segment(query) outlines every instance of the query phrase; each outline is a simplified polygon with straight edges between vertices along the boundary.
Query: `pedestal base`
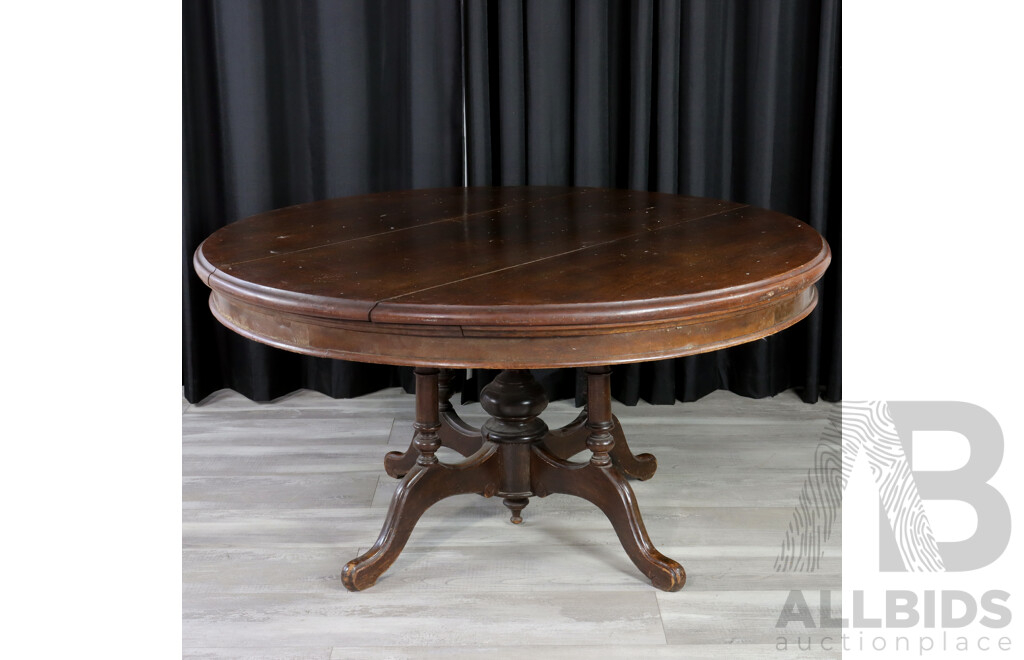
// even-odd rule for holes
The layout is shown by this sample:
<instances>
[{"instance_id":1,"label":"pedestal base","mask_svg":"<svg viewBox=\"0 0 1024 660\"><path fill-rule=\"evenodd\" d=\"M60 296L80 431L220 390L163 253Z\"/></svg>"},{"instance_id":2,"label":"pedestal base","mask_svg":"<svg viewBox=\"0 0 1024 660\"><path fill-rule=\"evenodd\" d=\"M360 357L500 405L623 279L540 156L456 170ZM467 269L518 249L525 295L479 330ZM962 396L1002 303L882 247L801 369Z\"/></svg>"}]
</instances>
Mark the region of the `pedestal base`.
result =
<instances>
[{"instance_id":1,"label":"pedestal base","mask_svg":"<svg viewBox=\"0 0 1024 660\"><path fill-rule=\"evenodd\" d=\"M397 558L421 515L436 502L453 495L475 493L485 497L500 496L512 513L511 522L522 523L522 511L532 496L544 497L553 493L571 494L592 502L606 514L631 560L660 590L675 591L683 586L686 575L681 565L660 553L650 541L626 475L647 479L653 474L657 463L652 455L633 456L611 411L609 368L588 368L588 406L572 424L551 432L538 417L548 403L542 388L527 370L505 370L482 391L481 403L491 417L479 431L461 421L450 406L450 376L435 369L417 369L417 417L413 444L406 453L391 452L384 461L388 474L403 479L392 500L381 534L373 547L346 565L340 577L349 590L368 589ZM452 465L439 462L434 454L441 445L449 446L468 458ZM593 454L587 463L575 463L565 460L586 448Z\"/></svg>"},{"instance_id":2,"label":"pedestal base","mask_svg":"<svg viewBox=\"0 0 1024 660\"><path fill-rule=\"evenodd\" d=\"M484 444L481 430L466 423L458 414L450 402L452 394L451 383L453 377L449 369L441 369L438 374L439 414L441 426L438 431L441 446L451 448L466 458L472 455ZM613 462L625 476L643 481L652 478L657 469L657 461L655 456L649 453L633 455L617 418L613 415L611 432L616 443L610 453ZM586 450L588 409L586 405L574 421L562 428L549 430L542 442L546 450L555 457L566 460ZM389 451L384 460L386 474L394 478L403 478L416 462L419 453L413 439L405 452Z\"/></svg>"}]
</instances>

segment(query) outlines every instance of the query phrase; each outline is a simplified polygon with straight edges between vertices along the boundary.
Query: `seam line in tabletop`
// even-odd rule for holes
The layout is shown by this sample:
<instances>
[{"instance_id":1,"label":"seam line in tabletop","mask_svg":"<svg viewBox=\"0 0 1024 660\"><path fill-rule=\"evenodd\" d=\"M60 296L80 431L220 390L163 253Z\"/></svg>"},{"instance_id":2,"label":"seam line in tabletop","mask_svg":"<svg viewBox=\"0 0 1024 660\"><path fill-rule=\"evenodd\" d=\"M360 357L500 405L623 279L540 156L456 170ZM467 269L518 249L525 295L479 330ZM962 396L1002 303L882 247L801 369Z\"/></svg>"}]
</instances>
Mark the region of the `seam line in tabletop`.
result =
<instances>
[{"instance_id":1,"label":"seam line in tabletop","mask_svg":"<svg viewBox=\"0 0 1024 660\"><path fill-rule=\"evenodd\" d=\"M688 222L706 219L714 216L737 211L750 207L746 203L727 209L720 210L700 216L687 218L651 229L647 229L618 238L586 245L559 253L485 272L472 275L447 282L407 292L377 301L370 310L369 319L373 322L372 313L380 303L395 301L401 298L430 290L448 286L475 279L561 257L578 252L608 245L618 242L634 239L644 233L653 233L667 229L677 227Z\"/></svg>"},{"instance_id":2,"label":"seam line in tabletop","mask_svg":"<svg viewBox=\"0 0 1024 660\"><path fill-rule=\"evenodd\" d=\"M484 214L498 212L518 207L530 207L544 202L578 193L576 192L562 193L540 198L530 201L519 201L468 214L457 215L398 229L383 231L347 239L320 244L290 251L221 264L218 268L225 268L286 256L360 240L417 229L447 222L454 222ZM586 192L599 189L590 187Z\"/></svg>"}]
</instances>

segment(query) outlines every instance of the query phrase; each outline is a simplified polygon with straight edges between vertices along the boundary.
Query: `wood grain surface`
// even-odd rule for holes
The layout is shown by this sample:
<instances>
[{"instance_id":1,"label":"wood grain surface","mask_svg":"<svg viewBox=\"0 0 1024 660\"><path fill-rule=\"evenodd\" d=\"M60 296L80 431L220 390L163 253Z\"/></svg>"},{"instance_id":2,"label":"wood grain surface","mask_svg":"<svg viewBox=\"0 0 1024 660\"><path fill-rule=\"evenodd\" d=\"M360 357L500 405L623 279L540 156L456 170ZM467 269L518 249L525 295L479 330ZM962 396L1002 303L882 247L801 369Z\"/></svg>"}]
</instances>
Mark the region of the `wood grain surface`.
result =
<instances>
[{"instance_id":1,"label":"wood grain surface","mask_svg":"<svg viewBox=\"0 0 1024 660\"><path fill-rule=\"evenodd\" d=\"M632 362L703 352L756 339L778 331L808 315L816 303L815 284L831 259L827 243L803 222L775 212L719 200L658 193L591 188L507 187L503 188L456 188L385 193L323 201L281 209L236 222L214 233L197 250L194 261L197 272L212 289L211 310L222 323L255 340L306 354L394 364L512 368L598 365Z\"/></svg>"}]
</instances>

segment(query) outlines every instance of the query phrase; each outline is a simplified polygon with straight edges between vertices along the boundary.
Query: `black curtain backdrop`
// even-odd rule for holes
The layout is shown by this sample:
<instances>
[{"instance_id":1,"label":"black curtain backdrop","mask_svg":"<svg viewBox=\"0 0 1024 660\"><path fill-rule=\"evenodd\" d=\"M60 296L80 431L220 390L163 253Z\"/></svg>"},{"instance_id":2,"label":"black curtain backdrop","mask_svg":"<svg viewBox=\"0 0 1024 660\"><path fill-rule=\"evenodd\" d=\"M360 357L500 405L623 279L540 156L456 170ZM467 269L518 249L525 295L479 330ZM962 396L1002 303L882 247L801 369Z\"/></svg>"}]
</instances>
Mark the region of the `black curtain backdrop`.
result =
<instances>
[{"instance_id":1,"label":"black curtain backdrop","mask_svg":"<svg viewBox=\"0 0 1024 660\"><path fill-rule=\"evenodd\" d=\"M341 398L396 385L413 388L410 369L304 357L256 344L221 327L206 309L208 291L191 270L191 256L200 241L220 226L255 213L311 200L387 190L459 185L573 185L642 189L722 198L769 208L803 219L825 235L833 248L833 263L819 287L820 305L810 318L770 338L704 355L614 368L613 395L623 403L692 401L720 387L757 398L795 387L806 401L841 398L839 132L839 1L779 0L632 1L590 0L426 0L389 1L187 0L184 4L184 253L184 396L194 402L225 386L256 400L268 400L304 386ZM581 377L573 370L536 371L552 398L581 397ZM495 372L478 370L462 384L463 400L473 400Z\"/></svg>"}]
</instances>

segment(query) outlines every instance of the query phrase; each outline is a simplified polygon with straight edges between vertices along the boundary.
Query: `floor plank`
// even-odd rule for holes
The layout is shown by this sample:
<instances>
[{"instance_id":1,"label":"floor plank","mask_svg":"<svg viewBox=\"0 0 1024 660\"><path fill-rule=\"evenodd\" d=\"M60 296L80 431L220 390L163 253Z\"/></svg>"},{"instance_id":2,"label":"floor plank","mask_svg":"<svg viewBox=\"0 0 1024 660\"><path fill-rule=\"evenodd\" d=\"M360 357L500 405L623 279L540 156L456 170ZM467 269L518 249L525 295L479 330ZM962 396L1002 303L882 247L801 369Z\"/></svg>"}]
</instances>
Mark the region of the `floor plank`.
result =
<instances>
[{"instance_id":1,"label":"floor plank","mask_svg":"<svg viewBox=\"0 0 1024 660\"><path fill-rule=\"evenodd\" d=\"M841 533L838 525L822 551L821 567L813 572L776 572L773 566L832 405L806 405L791 393L757 401L718 391L691 405L614 407L635 452L655 452L660 466L653 480L632 483L650 535L661 551L685 564L689 579L683 591L668 594L654 590L627 558L605 516L586 501L562 495L531 499L521 526L511 525L500 499L461 496L442 501L424 515L395 565L368 592L347 593L337 577L343 564L374 542L397 483L382 472L383 453L409 446L413 399L396 388L347 401L304 390L261 405L226 389L183 409L183 648L187 658L476 658L485 655L498 658L837 658L840 654L821 650L778 652L776 622L789 589L841 589ZM543 418L553 427L570 422L577 412L571 401L552 402ZM477 425L485 418L478 405L456 406L466 420Z\"/></svg>"},{"instance_id":2,"label":"floor plank","mask_svg":"<svg viewBox=\"0 0 1024 660\"><path fill-rule=\"evenodd\" d=\"M485 584L438 598L438 593L410 589L404 582L383 580L372 589L358 593L347 592L338 583L335 593L265 592L190 595L191 604L184 608L183 647L305 647L325 645L376 646L387 643L399 646L428 645L470 646L484 643L499 645L538 644L558 640L562 644L620 643L645 645L665 643L656 596L651 590L598 592L511 592L491 593Z\"/></svg>"},{"instance_id":3,"label":"floor plank","mask_svg":"<svg viewBox=\"0 0 1024 660\"><path fill-rule=\"evenodd\" d=\"M330 660L407 660L425 658L435 658L449 660L478 660L482 658L503 658L557 660L763 660L824 660L840 657L832 653L825 653L820 650L780 652L772 645L703 644L663 646L647 645L615 645L543 645L485 646L469 648L445 646L419 647L402 647L390 646L373 648L359 647L334 647Z\"/></svg>"},{"instance_id":4,"label":"floor plank","mask_svg":"<svg viewBox=\"0 0 1024 660\"><path fill-rule=\"evenodd\" d=\"M668 644L775 644L781 635L795 639L798 634L805 636L809 633L802 625L793 625L781 629L776 627L780 614L789 594L789 588L782 590L750 591L716 591L684 590L673 593L658 592L657 597ZM842 598L837 588L834 592L826 585L821 588L831 592L831 603L839 603ZM837 630L816 630L812 633L838 634ZM818 603L815 597L811 602Z\"/></svg>"},{"instance_id":5,"label":"floor plank","mask_svg":"<svg viewBox=\"0 0 1024 660\"><path fill-rule=\"evenodd\" d=\"M244 648L187 648L183 650L183 658L190 660L329 660L339 656L333 655L333 649L328 647L287 648L277 647L267 647L258 649ZM341 657L348 658L359 658L365 653L366 649L361 649L350 655L346 650ZM389 655L377 657L393 657Z\"/></svg>"}]
</instances>

